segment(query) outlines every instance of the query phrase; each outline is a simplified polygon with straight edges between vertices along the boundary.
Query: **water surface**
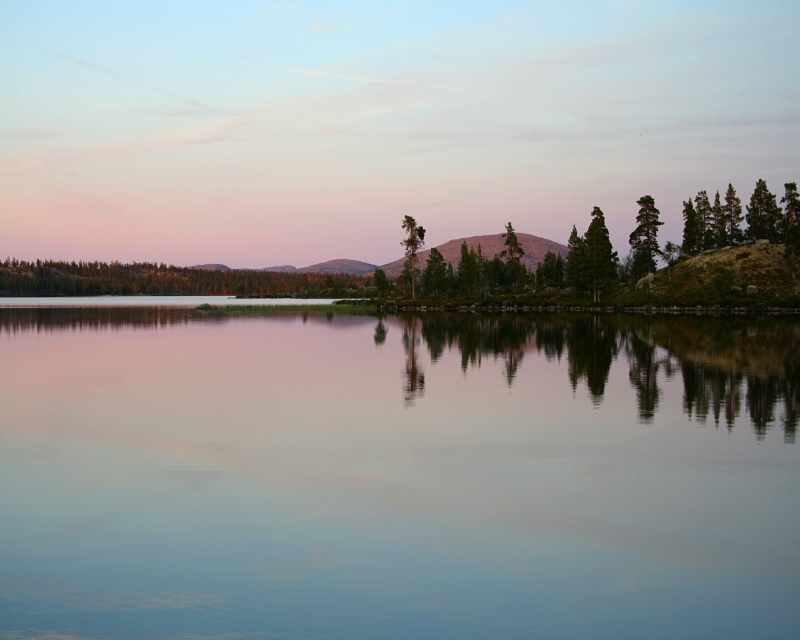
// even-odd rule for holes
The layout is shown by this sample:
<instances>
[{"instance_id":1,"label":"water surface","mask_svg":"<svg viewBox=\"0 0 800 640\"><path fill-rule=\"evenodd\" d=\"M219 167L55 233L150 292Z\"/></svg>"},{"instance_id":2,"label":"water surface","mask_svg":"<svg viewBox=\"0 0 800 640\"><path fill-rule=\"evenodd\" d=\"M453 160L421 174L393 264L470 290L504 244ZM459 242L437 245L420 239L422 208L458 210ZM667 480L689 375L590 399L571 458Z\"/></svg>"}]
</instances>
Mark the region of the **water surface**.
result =
<instances>
[{"instance_id":1,"label":"water surface","mask_svg":"<svg viewBox=\"0 0 800 640\"><path fill-rule=\"evenodd\" d=\"M800 325L784 319L433 315L377 318L314 314L206 318L190 308L0 309L0 637L140 638L794 638L799 627L800 450L796 440Z\"/></svg>"},{"instance_id":2,"label":"water surface","mask_svg":"<svg viewBox=\"0 0 800 640\"><path fill-rule=\"evenodd\" d=\"M44 307L51 308L80 307L84 308L101 307L182 307L195 308L200 305L207 304L214 306L239 305L239 306L266 305L274 306L331 304L333 299L260 298L237 298L230 296L167 296L133 295L131 296L81 296L71 297L67 296L39 297L0 297L0 308L33 308Z\"/></svg>"}]
</instances>

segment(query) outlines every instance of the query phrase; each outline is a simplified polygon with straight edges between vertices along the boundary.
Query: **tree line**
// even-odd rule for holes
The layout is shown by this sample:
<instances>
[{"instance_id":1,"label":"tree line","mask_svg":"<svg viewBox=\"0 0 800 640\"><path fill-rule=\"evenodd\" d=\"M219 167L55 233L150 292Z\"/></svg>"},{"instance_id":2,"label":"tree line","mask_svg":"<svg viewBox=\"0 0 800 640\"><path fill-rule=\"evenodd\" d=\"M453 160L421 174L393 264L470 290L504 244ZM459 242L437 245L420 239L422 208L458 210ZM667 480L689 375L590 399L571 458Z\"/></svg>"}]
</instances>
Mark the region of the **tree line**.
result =
<instances>
[{"instance_id":1,"label":"tree line","mask_svg":"<svg viewBox=\"0 0 800 640\"><path fill-rule=\"evenodd\" d=\"M234 295L258 297L298 296L305 297L326 297L357 296L363 294L365 287L371 284L371 278L367 276L342 274L292 273L233 270L224 271L196 269L155 263L124 263L43 261L27 262L8 258L0 264L0 296L33 296L150 295Z\"/></svg>"},{"instance_id":2,"label":"tree line","mask_svg":"<svg viewBox=\"0 0 800 640\"><path fill-rule=\"evenodd\" d=\"M630 252L621 260L612 245L603 212L598 206L592 209L587 230L582 236L574 225L567 244L567 256L548 252L533 271L526 268L520 259L525 255L510 221L502 235L506 249L491 258L483 255L481 246L470 247L463 241L457 267L445 262L441 253L434 247L423 270L419 268L417 255L424 245L425 230L410 215L404 218L406 260L403 271L396 284L396 292L415 299L418 290L424 298L476 297L526 290L565 289L589 295L595 303L616 284L635 281L656 270L659 258L670 264L709 250L763 240L786 246L786 256L795 269L800 251L800 199L796 183L786 183L780 205L763 180L758 180L745 212L733 186L729 184L723 201L718 191L712 203L705 190L683 203L684 226L682 244L667 241L662 248L658 236L662 225L661 214L652 196L646 195L637 200L636 226L629 236ZM379 268L374 275L379 296L389 295L391 286L384 272Z\"/></svg>"}]
</instances>

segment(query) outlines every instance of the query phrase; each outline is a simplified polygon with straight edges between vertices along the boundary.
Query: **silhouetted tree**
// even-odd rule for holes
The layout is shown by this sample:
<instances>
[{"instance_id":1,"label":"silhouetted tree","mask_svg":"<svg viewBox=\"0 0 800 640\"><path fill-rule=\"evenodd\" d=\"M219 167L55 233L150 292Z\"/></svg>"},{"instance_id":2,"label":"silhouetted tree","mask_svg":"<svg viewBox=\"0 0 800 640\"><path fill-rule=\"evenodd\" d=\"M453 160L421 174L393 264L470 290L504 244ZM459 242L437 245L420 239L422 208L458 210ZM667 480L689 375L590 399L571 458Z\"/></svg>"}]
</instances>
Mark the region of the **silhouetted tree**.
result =
<instances>
[{"instance_id":1,"label":"silhouetted tree","mask_svg":"<svg viewBox=\"0 0 800 640\"><path fill-rule=\"evenodd\" d=\"M411 291L412 300L415 300L416 263L416 257L418 252L424 245L425 230L422 226L418 226L416 220L411 216L406 215L402 223L402 227L406 232L406 238L401 243L405 248L405 253L410 263L410 269Z\"/></svg>"},{"instance_id":2,"label":"silhouetted tree","mask_svg":"<svg viewBox=\"0 0 800 640\"><path fill-rule=\"evenodd\" d=\"M649 273L655 270L656 266L655 258L661 254L658 239L658 227L664 224L659 220L660 212L655 206L654 199L648 195L640 198L637 202L640 208L636 219L638 227L630 234L629 242L636 254L644 260Z\"/></svg>"},{"instance_id":3,"label":"silhouetted tree","mask_svg":"<svg viewBox=\"0 0 800 640\"><path fill-rule=\"evenodd\" d=\"M706 191L702 189L695 197L695 208L699 225L700 235L700 245L699 250L703 251L714 247L714 229L712 208Z\"/></svg>"},{"instance_id":4,"label":"silhouetted tree","mask_svg":"<svg viewBox=\"0 0 800 640\"><path fill-rule=\"evenodd\" d=\"M462 290L467 296L475 296L479 283L480 277L480 271L477 256L475 250L468 247L466 241L463 241L460 248L461 253L459 262L457 268L458 279Z\"/></svg>"},{"instance_id":5,"label":"silhouetted tree","mask_svg":"<svg viewBox=\"0 0 800 640\"><path fill-rule=\"evenodd\" d=\"M784 225L784 237L786 245L787 256L796 268L797 262L797 254L800 253L800 196L798 193L797 183L792 182L784 184L785 190L785 194L781 201L784 206L784 213L783 217Z\"/></svg>"},{"instance_id":6,"label":"silhouetted tree","mask_svg":"<svg viewBox=\"0 0 800 640\"><path fill-rule=\"evenodd\" d=\"M741 244L744 240L744 234L741 228L743 220L743 212L740 197L739 199L733 186L729 182L725 197L725 215L728 226L728 232L727 234L730 245L735 246Z\"/></svg>"},{"instance_id":7,"label":"silhouetted tree","mask_svg":"<svg viewBox=\"0 0 800 640\"><path fill-rule=\"evenodd\" d=\"M782 213L776 201L776 196L770 192L764 180L758 180L747 209L746 219L748 224L747 237L752 241L766 239L773 243L781 243L782 219Z\"/></svg>"},{"instance_id":8,"label":"silhouetted tree","mask_svg":"<svg viewBox=\"0 0 800 640\"><path fill-rule=\"evenodd\" d=\"M712 206L713 235L714 247L719 248L729 246L728 225L725 208L721 202L719 191L715 194L714 204Z\"/></svg>"},{"instance_id":9,"label":"silhouetted tree","mask_svg":"<svg viewBox=\"0 0 800 640\"><path fill-rule=\"evenodd\" d=\"M374 283L378 293L379 297L385 297L388 295L390 284L387 277L385 273L382 269L378 268L374 273L373 277Z\"/></svg>"},{"instance_id":10,"label":"silhouetted tree","mask_svg":"<svg viewBox=\"0 0 800 640\"><path fill-rule=\"evenodd\" d=\"M427 263L426 267L422 275L422 289L425 296L434 298L444 296L447 285L447 266L442 255L438 249L432 247Z\"/></svg>"},{"instance_id":11,"label":"silhouetted tree","mask_svg":"<svg viewBox=\"0 0 800 640\"><path fill-rule=\"evenodd\" d=\"M510 221L506 226L506 232L500 235L504 241L505 249L498 255L506 260L508 273L513 283L515 289L525 277L525 269L522 267L521 260L525 254L524 250L521 246Z\"/></svg>"},{"instance_id":12,"label":"silhouetted tree","mask_svg":"<svg viewBox=\"0 0 800 640\"><path fill-rule=\"evenodd\" d=\"M594 303L599 302L601 290L607 290L615 279L618 257L612 246L602 210L598 207L594 207L591 214L592 220L585 235L586 259L585 265L586 271L586 279L590 285Z\"/></svg>"},{"instance_id":13,"label":"silhouetted tree","mask_svg":"<svg viewBox=\"0 0 800 640\"><path fill-rule=\"evenodd\" d=\"M689 200L683 202L683 216L684 224L682 248L683 255L688 256L693 256L698 254L702 249L702 226L693 202L690 198Z\"/></svg>"}]
</instances>

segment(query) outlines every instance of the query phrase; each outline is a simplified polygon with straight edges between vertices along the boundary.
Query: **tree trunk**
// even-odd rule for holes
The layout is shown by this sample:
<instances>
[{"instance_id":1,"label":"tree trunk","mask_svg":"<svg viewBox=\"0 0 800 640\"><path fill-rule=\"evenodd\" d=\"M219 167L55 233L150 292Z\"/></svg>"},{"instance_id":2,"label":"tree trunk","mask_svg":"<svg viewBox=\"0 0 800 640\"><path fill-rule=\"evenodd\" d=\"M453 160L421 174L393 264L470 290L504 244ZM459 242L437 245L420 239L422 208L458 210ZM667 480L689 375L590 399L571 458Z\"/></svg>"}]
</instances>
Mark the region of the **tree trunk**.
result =
<instances>
[{"instance_id":1,"label":"tree trunk","mask_svg":"<svg viewBox=\"0 0 800 640\"><path fill-rule=\"evenodd\" d=\"M415 299L415 256L413 252L410 257L411 261L411 283L412 301L416 300Z\"/></svg>"}]
</instances>

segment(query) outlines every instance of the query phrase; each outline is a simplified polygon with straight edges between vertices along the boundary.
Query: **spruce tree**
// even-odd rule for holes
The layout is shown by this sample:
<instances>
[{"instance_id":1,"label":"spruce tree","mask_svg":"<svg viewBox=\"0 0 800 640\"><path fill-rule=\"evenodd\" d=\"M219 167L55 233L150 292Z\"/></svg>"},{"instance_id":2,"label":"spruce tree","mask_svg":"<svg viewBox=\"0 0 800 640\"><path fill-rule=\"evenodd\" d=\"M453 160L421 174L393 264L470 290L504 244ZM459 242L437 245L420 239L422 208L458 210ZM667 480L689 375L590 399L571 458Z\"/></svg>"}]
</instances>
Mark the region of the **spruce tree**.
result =
<instances>
[{"instance_id":1,"label":"spruce tree","mask_svg":"<svg viewBox=\"0 0 800 640\"><path fill-rule=\"evenodd\" d=\"M595 206L591 214L592 220L585 235L587 262L586 272L592 293L594 303L599 303L600 291L608 288L613 281L616 272L617 254L613 250L608 230L606 226L603 211Z\"/></svg>"},{"instance_id":2,"label":"spruce tree","mask_svg":"<svg viewBox=\"0 0 800 640\"><path fill-rule=\"evenodd\" d=\"M447 268L443 257L439 250L434 247L431 251L426 267L422 275L422 288L425 296L435 298L443 296L446 288Z\"/></svg>"},{"instance_id":3,"label":"spruce tree","mask_svg":"<svg viewBox=\"0 0 800 640\"><path fill-rule=\"evenodd\" d=\"M786 252L793 265L797 266L797 254L800 253L800 196L798 193L797 183L785 183L785 194L781 201L784 206L784 214L783 218L784 226L784 235L786 246Z\"/></svg>"},{"instance_id":4,"label":"spruce tree","mask_svg":"<svg viewBox=\"0 0 800 640\"><path fill-rule=\"evenodd\" d=\"M638 226L630 235L629 242L639 260L643 260L649 274L656 269L656 259L661 253L657 238L658 234L658 227L664 224L659 220L660 212L655 206L654 200L651 196L647 195L636 201L640 208L636 219Z\"/></svg>"},{"instance_id":5,"label":"spruce tree","mask_svg":"<svg viewBox=\"0 0 800 640\"><path fill-rule=\"evenodd\" d=\"M545 286L545 278L544 274L545 272L543 262L539 262L536 268L535 274L536 290L542 290Z\"/></svg>"},{"instance_id":6,"label":"spruce tree","mask_svg":"<svg viewBox=\"0 0 800 640\"><path fill-rule=\"evenodd\" d=\"M573 297L577 297L577 290L581 285L583 265L582 266L583 258L584 241L582 237L578 235L577 229L574 225L568 241L567 272L567 281L569 285L573 290Z\"/></svg>"},{"instance_id":7,"label":"spruce tree","mask_svg":"<svg viewBox=\"0 0 800 640\"><path fill-rule=\"evenodd\" d=\"M390 286L388 279L385 273L381 268L377 268L373 275L374 284L377 290L379 297L386 297L388 294Z\"/></svg>"},{"instance_id":8,"label":"spruce tree","mask_svg":"<svg viewBox=\"0 0 800 640\"><path fill-rule=\"evenodd\" d=\"M700 245L699 252L712 248L714 245L713 231L714 231L711 206L706 190L701 190L695 198L695 207L697 215L700 232Z\"/></svg>"},{"instance_id":9,"label":"spruce tree","mask_svg":"<svg viewBox=\"0 0 800 640\"><path fill-rule=\"evenodd\" d=\"M728 232L728 227L725 209L721 202L719 190L715 195L714 203L712 206L712 213L714 232L713 234L716 248L721 248L729 245Z\"/></svg>"},{"instance_id":10,"label":"spruce tree","mask_svg":"<svg viewBox=\"0 0 800 640\"><path fill-rule=\"evenodd\" d=\"M687 256L693 256L699 253L701 245L701 225L696 211L692 199L683 202L683 213L684 225L682 249L682 253Z\"/></svg>"},{"instance_id":11,"label":"spruce tree","mask_svg":"<svg viewBox=\"0 0 800 640\"><path fill-rule=\"evenodd\" d=\"M728 227L727 237L730 245L735 246L741 244L744 239L744 235L741 226L743 219L743 215L741 201L738 197L733 186L729 183L725 198L725 216Z\"/></svg>"},{"instance_id":12,"label":"spruce tree","mask_svg":"<svg viewBox=\"0 0 800 640\"><path fill-rule=\"evenodd\" d=\"M770 192L765 181L758 180L747 209L746 220L748 224L747 236L752 241L766 239L773 243L781 242L782 221L783 215L776 201L776 196Z\"/></svg>"},{"instance_id":13,"label":"spruce tree","mask_svg":"<svg viewBox=\"0 0 800 640\"><path fill-rule=\"evenodd\" d=\"M462 289L468 296L474 296L477 288L480 274L478 265L477 256L474 249L469 248L465 240L461 246L461 255L457 269L458 279Z\"/></svg>"},{"instance_id":14,"label":"spruce tree","mask_svg":"<svg viewBox=\"0 0 800 640\"><path fill-rule=\"evenodd\" d=\"M566 264L563 256L559 253L556 257L555 265L554 278L554 286L557 290L561 290L563 288L565 277L565 270ZM523 270L523 274L525 273Z\"/></svg>"}]
</instances>

